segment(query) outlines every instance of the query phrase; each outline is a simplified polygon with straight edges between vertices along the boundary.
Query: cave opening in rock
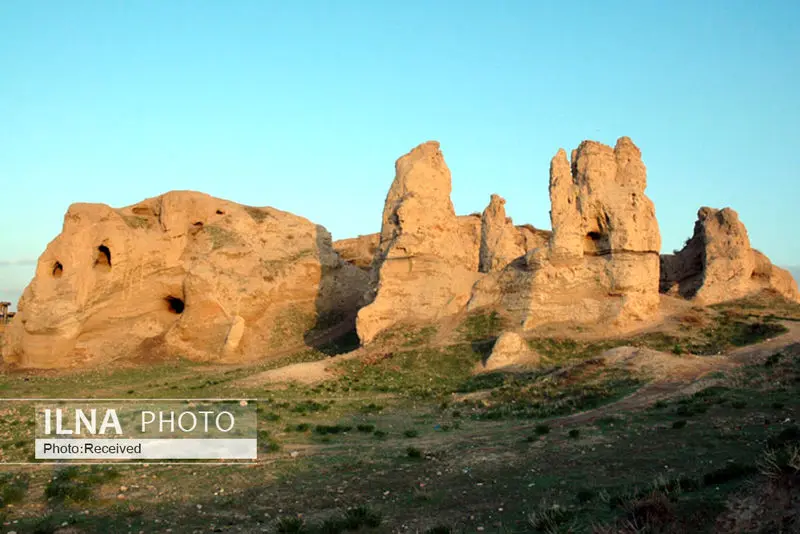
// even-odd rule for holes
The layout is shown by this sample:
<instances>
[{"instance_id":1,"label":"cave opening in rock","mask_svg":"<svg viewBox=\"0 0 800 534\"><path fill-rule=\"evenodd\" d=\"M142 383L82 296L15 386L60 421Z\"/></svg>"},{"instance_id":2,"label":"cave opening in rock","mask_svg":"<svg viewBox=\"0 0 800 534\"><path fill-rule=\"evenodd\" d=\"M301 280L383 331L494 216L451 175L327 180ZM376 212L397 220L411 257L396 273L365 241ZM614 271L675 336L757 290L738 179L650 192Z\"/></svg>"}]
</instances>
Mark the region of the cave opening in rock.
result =
<instances>
[{"instance_id":1,"label":"cave opening in rock","mask_svg":"<svg viewBox=\"0 0 800 534\"><path fill-rule=\"evenodd\" d=\"M587 233L584 242L584 255L601 255L606 254L611 251L609 249L608 236L598 231L591 231Z\"/></svg>"},{"instance_id":2,"label":"cave opening in rock","mask_svg":"<svg viewBox=\"0 0 800 534\"><path fill-rule=\"evenodd\" d=\"M177 297L169 296L165 298L165 302L167 303L169 311L176 314L182 314L185 308L185 304L183 300Z\"/></svg>"},{"instance_id":3,"label":"cave opening in rock","mask_svg":"<svg viewBox=\"0 0 800 534\"><path fill-rule=\"evenodd\" d=\"M97 248L97 252L95 260L95 267L110 269L111 265L111 256L110 249L105 245L101 245Z\"/></svg>"},{"instance_id":4,"label":"cave opening in rock","mask_svg":"<svg viewBox=\"0 0 800 534\"><path fill-rule=\"evenodd\" d=\"M58 278L62 276L63 272L63 265L58 261L56 261L53 266L52 273L52 274L54 278Z\"/></svg>"}]
</instances>

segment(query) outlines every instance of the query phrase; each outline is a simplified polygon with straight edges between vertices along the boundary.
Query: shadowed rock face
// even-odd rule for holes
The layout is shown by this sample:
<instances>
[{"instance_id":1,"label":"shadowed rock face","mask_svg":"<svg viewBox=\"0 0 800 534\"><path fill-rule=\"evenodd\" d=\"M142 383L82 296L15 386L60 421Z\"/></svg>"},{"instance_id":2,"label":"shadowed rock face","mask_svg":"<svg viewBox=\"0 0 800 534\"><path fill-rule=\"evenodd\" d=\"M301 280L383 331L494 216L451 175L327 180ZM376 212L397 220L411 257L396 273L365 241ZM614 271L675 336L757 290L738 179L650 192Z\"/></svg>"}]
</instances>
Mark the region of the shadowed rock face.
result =
<instances>
[{"instance_id":1,"label":"shadowed rock face","mask_svg":"<svg viewBox=\"0 0 800 534\"><path fill-rule=\"evenodd\" d=\"M130 357L181 356L197 360L239 361L256 358L304 341L311 332L353 318L368 286L368 276L339 258L325 229L305 219L271 208L252 208L193 192L173 192L118 210L99 204L74 204L67 210L62 233L49 244L38 262L36 274L20 300L18 317L9 329L3 352L4 361L26 367L64 367Z\"/></svg>"},{"instance_id":2,"label":"shadowed rock face","mask_svg":"<svg viewBox=\"0 0 800 534\"><path fill-rule=\"evenodd\" d=\"M488 276L477 284L469 308L474 309L490 305L499 305L518 318L525 328L548 322L588 322L612 320L618 323L648 319L657 313L660 236L653 203L645 196L646 172L639 150L628 138L622 137L614 148L586 140L573 153L571 162L567 160L566 152L560 149L551 162L550 185L552 236L546 246L528 251L523 260L513 262L499 273Z\"/></svg>"},{"instance_id":3,"label":"shadowed rock face","mask_svg":"<svg viewBox=\"0 0 800 534\"><path fill-rule=\"evenodd\" d=\"M730 208L719 210L703 206L699 211L693 234L682 250L674 254L661 256L660 287L662 292L681 296L688 299L693 299L702 304L712 304L734 299L765 289L772 289L788 299L800 302L797 284L789 272L772 265L768 258L758 251L751 248L747 230L735 211Z\"/></svg>"}]
</instances>

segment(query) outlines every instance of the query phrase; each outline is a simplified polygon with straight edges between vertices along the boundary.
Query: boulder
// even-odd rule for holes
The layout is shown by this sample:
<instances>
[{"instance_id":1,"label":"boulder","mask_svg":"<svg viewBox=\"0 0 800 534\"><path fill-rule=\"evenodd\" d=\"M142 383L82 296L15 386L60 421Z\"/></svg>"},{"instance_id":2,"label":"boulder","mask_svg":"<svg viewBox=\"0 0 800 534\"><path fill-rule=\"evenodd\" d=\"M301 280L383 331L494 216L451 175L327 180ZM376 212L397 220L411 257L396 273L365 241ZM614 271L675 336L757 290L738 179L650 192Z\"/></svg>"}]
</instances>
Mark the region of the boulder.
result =
<instances>
[{"instance_id":1,"label":"boulder","mask_svg":"<svg viewBox=\"0 0 800 534\"><path fill-rule=\"evenodd\" d=\"M363 343L368 343L381 331L395 324L410 321L431 321L440 317L457 313L464 308L469 298L471 288L478 276L472 236L464 231L455 214L451 199L451 176L437 142L431 141L418 146L396 161L395 178L387 195L383 215L379 246L375 256L375 273L376 294L373 302L359 311L357 322L358 335Z\"/></svg>"},{"instance_id":2,"label":"boulder","mask_svg":"<svg viewBox=\"0 0 800 534\"><path fill-rule=\"evenodd\" d=\"M489 357L484 363L484 370L493 370L510 366L522 363L538 363L540 357L532 352L524 338L516 332L506 331L501 334L496 341Z\"/></svg>"},{"instance_id":3,"label":"boulder","mask_svg":"<svg viewBox=\"0 0 800 534\"><path fill-rule=\"evenodd\" d=\"M591 141L584 141L572 154L572 162L568 161L565 150L559 150L551 162L550 177L551 220L553 231L547 244L527 251L524 257L514 261L502 270L479 281L476 285L468 309L499 305L516 317L525 328L553 322L587 322L610 321L621 327L652 318L657 312L659 303L658 282L660 235L653 204L645 194L646 172L640 152L630 139L622 137L614 148Z\"/></svg>"},{"instance_id":4,"label":"boulder","mask_svg":"<svg viewBox=\"0 0 800 534\"><path fill-rule=\"evenodd\" d=\"M4 361L23 367L52 368L101 363L128 357L180 356L194 360L234 362L259 358L308 341L327 328L354 321L355 312L362 303L369 283L367 274L341 260L332 247L330 235L324 228L303 218L276 209L248 207L195 192L171 192L119 210L100 204L73 204L67 212L61 234L50 243L38 261L35 276L20 300L18 319L11 324L3 351Z\"/></svg>"},{"instance_id":5,"label":"boulder","mask_svg":"<svg viewBox=\"0 0 800 534\"><path fill-rule=\"evenodd\" d=\"M796 282L788 271L774 266L766 256L751 247L748 233L737 212L730 208L718 209L703 207L699 210L693 234L682 249L673 254L661 256L660 275L660 288L662 292L694 300L699 304L709 305L742 297L766 289L770 289L793 301L800 302L800 295Z\"/></svg>"}]
</instances>

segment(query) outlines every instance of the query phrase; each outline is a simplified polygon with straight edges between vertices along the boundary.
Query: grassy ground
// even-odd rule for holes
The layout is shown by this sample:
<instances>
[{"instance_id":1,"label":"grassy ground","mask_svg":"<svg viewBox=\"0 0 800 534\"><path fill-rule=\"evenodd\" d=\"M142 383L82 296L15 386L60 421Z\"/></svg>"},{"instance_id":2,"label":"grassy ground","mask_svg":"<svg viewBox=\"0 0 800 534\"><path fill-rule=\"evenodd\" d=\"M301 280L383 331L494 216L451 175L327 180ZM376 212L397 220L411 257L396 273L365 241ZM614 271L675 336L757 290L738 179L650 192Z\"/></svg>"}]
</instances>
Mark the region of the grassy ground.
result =
<instances>
[{"instance_id":1,"label":"grassy ground","mask_svg":"<svg viewBox=\"0 0 800 534\"><path fill-rule=\"evenodd\" d=\"M792 494L800 464L800 430L796 425L800 402L800 346L789 346L738 369L707 375L686 393L629 410L606 409L574 418L566 416L605 406L634 392L653 378L628 369L606 365L596 357L611 346L635 344L678 353L712 354L772 337L785 330L776 317L794 317L795 309L760 308L746 304L714 310L694 328L601 341L537 337L530 342L544 357L542 366L525 372L473 373L503 326L498 315L472 315L457 329L451 344L432 346L436 328L398 331L387 347L338 364L338 378L313 386L288 385L242 386L240 379L270 368L328 357L324 352L311 350L255 366L219 367L176 361L141 367L91 370L72 374L36 373L0 375L2 397L60 397L79 396L137 398L229 397L259 399L259 462L239 465L7 466L0 471L0 521L4 531L36 532L552 532L731 532L750 521L754 507L761 514L756 525L764 532L790 531L798 526ZM32 456L31 404L0 402L0 448L4 461L24 461Z\"/></svg>"}]
</instances>

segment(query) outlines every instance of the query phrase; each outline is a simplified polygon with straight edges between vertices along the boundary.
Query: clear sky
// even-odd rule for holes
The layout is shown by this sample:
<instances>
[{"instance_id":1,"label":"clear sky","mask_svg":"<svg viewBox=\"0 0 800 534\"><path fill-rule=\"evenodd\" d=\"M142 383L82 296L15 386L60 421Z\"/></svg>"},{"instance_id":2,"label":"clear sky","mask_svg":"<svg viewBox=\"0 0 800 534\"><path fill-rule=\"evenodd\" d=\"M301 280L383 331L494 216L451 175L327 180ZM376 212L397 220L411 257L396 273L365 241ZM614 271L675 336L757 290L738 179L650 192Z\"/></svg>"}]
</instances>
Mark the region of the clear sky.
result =
<instances>
[{"instance_id":1,"label":"clear sky","mask_svg":"<svg viewBox=\"0 0 800 534\"><path fill-rule=\"evenodd\" d=\"M734 206L749 229L752 243L780 265L800 265L797 212L800 189L800 2L735 0L610 2L525 0L285 1L52 1L2 0L0 10L0 196L5 221L0 232L0 299L15 300L33 274L33 262L60 230L63 214L71 202L103 202L119 208L173 189L192 189L251 205L267 205L299 214L328 227L335 239L378 231L384 198L393 177L393 161L423 140L438 139L453 175L453 200L458 214L482 211L493 191L507 198L507 211L515 221L549 229L548 165L559 146L569 150L586 138L613 144L618 136L629 135L642 150L649 174L648 195L655 201L666 252L679 247L690 233L699 206Z\"/></svg>"}]
</instances>

